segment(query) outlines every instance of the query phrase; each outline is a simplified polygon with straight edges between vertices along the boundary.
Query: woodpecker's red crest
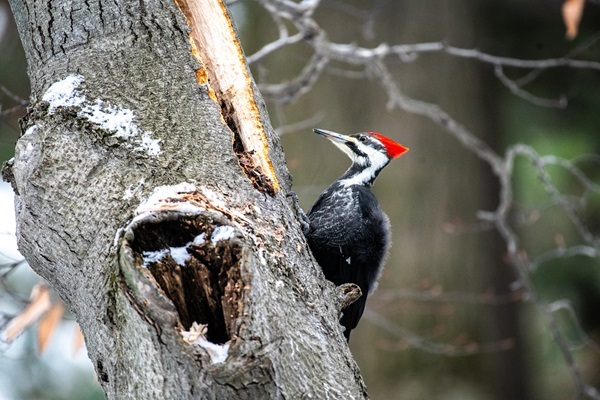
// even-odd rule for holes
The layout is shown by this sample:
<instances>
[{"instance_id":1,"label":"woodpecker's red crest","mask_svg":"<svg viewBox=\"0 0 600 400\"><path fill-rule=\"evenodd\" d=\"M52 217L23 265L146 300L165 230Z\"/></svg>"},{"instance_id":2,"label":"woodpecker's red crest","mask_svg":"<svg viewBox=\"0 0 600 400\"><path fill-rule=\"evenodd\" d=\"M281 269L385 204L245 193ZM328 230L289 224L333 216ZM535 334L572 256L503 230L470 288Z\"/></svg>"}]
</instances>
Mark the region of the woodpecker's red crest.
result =
<instances>
[{"instance_id":1,"label":"woodpecker's red crest","mask_svg":"<svg viewBox=\"0 0 600 400\"><path fill-rule=\"evenodd\" d=\"M398 158L410 149L406 147L379 133L370 131L366 133L377 138L385 147L388 153L391 158Z\"/></svg>"}]
</instances>

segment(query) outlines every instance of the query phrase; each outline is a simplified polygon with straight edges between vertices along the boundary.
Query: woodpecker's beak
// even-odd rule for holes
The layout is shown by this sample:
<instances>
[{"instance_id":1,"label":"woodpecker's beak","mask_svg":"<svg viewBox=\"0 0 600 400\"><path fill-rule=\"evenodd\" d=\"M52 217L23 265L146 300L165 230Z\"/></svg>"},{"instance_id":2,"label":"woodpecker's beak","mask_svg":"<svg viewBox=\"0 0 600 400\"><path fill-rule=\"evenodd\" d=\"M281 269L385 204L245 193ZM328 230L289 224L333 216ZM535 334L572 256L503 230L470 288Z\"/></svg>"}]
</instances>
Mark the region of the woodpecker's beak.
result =
<instances>
[{"instance_id":1,"label":"woodpecker's beak","mask_svg":"<svg viewBox=\"0 0 600 400\"><path fill-rule=\"evenodd\" d=\"M337 147L345 153L353 162L356 157L353 151L349 148L348 143L356 143L357 141L355 138L337 133L325 130L319 129L313 129L314 132L328 139Z\"/></svg>"},{"instance_id":2,"label":"woodpecker's beak","mask_svg":"<svg viewBox=\"0 0 600 400\"><path fill-rule=\"evenodd\" d=\"M321 135L334 142L343 143L344 143L355 141L351 137L330 131L319 129L313 129L315 133Z\"/></svg>"}]
</instances>

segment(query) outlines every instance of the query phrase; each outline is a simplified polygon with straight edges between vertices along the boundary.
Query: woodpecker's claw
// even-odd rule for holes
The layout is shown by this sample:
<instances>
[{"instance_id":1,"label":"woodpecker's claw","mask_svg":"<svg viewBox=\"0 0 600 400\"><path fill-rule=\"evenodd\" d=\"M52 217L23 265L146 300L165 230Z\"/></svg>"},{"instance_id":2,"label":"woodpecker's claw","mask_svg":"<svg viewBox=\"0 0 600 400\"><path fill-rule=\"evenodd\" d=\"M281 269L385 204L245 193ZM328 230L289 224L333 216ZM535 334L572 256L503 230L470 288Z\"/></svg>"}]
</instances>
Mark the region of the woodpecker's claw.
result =
<instances>
[{"instance_id":1,"label":"woodpecker's claw","mask_svg":"<svg viewBox=\"0 0 600 400\"><path fill-rule=\"evenodd\" d=\"M289 191L286 196L291 197L292 201L292 205L297 216L300 222L303 233L306 237L310 231L310 222L308 218L304 212L300 207L298 197L296 193L292 191Z\"/></svg>"}]
</instances>

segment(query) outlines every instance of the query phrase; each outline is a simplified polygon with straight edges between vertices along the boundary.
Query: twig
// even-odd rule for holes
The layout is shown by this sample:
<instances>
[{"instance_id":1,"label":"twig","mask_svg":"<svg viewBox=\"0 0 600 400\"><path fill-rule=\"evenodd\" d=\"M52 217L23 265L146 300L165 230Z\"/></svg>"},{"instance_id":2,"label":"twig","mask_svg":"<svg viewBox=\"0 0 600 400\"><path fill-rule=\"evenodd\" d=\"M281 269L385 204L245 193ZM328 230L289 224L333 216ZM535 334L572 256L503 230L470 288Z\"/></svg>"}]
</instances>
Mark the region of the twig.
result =
<instances>
[{"instance_id":1,"label":"twig","mask_svg":"<svg viewBox=\"0 0 600 400\"><path fill-rule=\"evenodd\" d=\"M18 103L21 107L26 107L30 103L26 100L15 94L7 88L4 85L0 84L0 92L4 93L6 95L14 101Z\"/></svg>"},{"instance_id":2,"label":"twig","mask_svg":"<svg viewBox=\"0 0 600 400\"><path fill-rule=\"evenodd\" d=\"M495 65L494 71L497 78L514 94L537 106L555 108L563 109L567 107L568 103L566 96L562 95L558 100L540 98L522 89L517 83L506 76L501 65Z\"/></svg>"},{"instance_id":3,"label":"twig","mask_svg":"<svg viewBox=\"0 0 600 400\"><path fill-rule=\"evenodd\" d=\"M430 341L423 337L390 321L377 312L367 308L364 313L364 318L390 334L406 342L410 347L422 349L430 353L451 356L461 356L496 352L508 350L514 347L514 339L510 338L490 343L479 343L473 342L462 346L443 343L438 343Z\"/></svg>"},{"instance_id":4,"label":"twig","mask_svg":"<svg viewBox=\"0 0 600 400\"><path fill-rule=\"evenodd\" d=\"M286 36L288 35L281 36L278 40L269 43L252 55L247 58L248 63L250 64L258 62L268 55L272 53L285 46L291 45L300 42L305 36L300 32L292 36Z\"/></svg>"},{"instance_id":5,"label":"twig","mask_svg":"<svg viewBox=\"0 0 600 400\"><path fill-rule=\"evenodd\" d=\"M292 103L303 94L310 90L319 77L329 61L330 60L317 52L305 67L299 76L291 81L280 84L259 84L260 92L266 97L277 98L280 103L284 105Z\"/></svg>"},{"instance_id":6,"label":"twig","mask_svg":"<svg viewBox=\"0 0 600 400\"><path fill-rule=\"evenodd\" d=\"M588 243L593 243L597 240L585 225L580 216L577 210L569 200L564 196L560 192L553 183L551 178L545 167L547 162L551 161L558 161L556 157L543 158L531 147L522 144L518 144L510 147L507 151L507 159L513 160L516 155L524 155L530 158L546 191L552 200L561 207L577 229L583 238ZM577 175L581 177L582 173Z\"/></svg>"},{"instance_id":7,"label":"twig","mask_svg":"<svg viewBox=\"0 0 600 400\"><path fill-rule=\"evenodd\" d=\"M325 112L321 111L310 117L304 120L293 123L280 126L275 129L279 136L290 133L311 128L318 125L323 120L325 116Z\"/></svg>"},{"instance_id":8,"label":"twig","mask_svg":"<svg viewBox=\"0 0 600 400\"><path fill-rule=\"evenodd\" d=\"M531 260L531 264L529 266L530 272L534 272L539 266L551 260L559 258L567 258L577 256L583 256L591 258L600 258L600 250L594 247L585 245L576 245L569 247L560 247L540 254Z\"/></svg>"},{"instance_id":9,"label":"twig","mask_svg":"<svg viewBox=\"0 0 600 400\"><path fill-rule=\"evenodd\" d=\"M381 62L374 62L372 70L379 79L382 87L388 95L388 108L398 107L403 110L411 113L425 116L442 127L454 137L469 150L488 163L497 174L501 173L502 165L502 161L498 154L491 149L486 143L476 137L437 105L413 99L403 94L387 69L387 67Z\"/></svg>"},{"instance_id":10,"label":"twig","mask_svg":"<svg viewBox=\"0 0 600 400\"><path fill-rule=\"evenodd\" d=\"M495 306L507 304L523 300L520 292L512 292L504 294L482 293L446 292L435 290L424 290L402 289L400 290L379 290L377 293L377 298L383 301L388 302L400 300L406 300L437 303L453 303L472 304L491 305Z\"/></svg>"}]
</instances>

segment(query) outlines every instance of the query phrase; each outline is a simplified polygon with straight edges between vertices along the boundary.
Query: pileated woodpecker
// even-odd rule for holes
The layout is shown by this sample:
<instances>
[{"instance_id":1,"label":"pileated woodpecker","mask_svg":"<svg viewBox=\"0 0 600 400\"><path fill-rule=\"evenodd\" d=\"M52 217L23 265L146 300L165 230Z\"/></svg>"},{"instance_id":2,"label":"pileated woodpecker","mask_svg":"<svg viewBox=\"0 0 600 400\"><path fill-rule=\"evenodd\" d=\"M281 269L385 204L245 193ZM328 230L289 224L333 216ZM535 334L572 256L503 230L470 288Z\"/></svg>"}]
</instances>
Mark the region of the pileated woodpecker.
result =
<instances>
[{"instance_id":1,"label":"pileated woodpecker","mask_svg":"<svg viewBox=\"0 0 600 400\"><path fill-rule=\"evenodd\" d=\"M390 224L387 215L382 211L376 198L372 192L371 187L379 173L391 160L400 156L409 149L378 133L366 132L348 136L315 128L314 132L328 139L351 158L352 164L348 170L319 196L307 215L308 219L304 225L304 232L314 257L322 268L326 278L338 286L345 283L353 283L359 285L363 295L344 310L340 322L345 328L344 335L349 340L351 330L355 328L363 313L367 297L375 288L383 266L390 244Z\"/></svg>"}]
</instances>

